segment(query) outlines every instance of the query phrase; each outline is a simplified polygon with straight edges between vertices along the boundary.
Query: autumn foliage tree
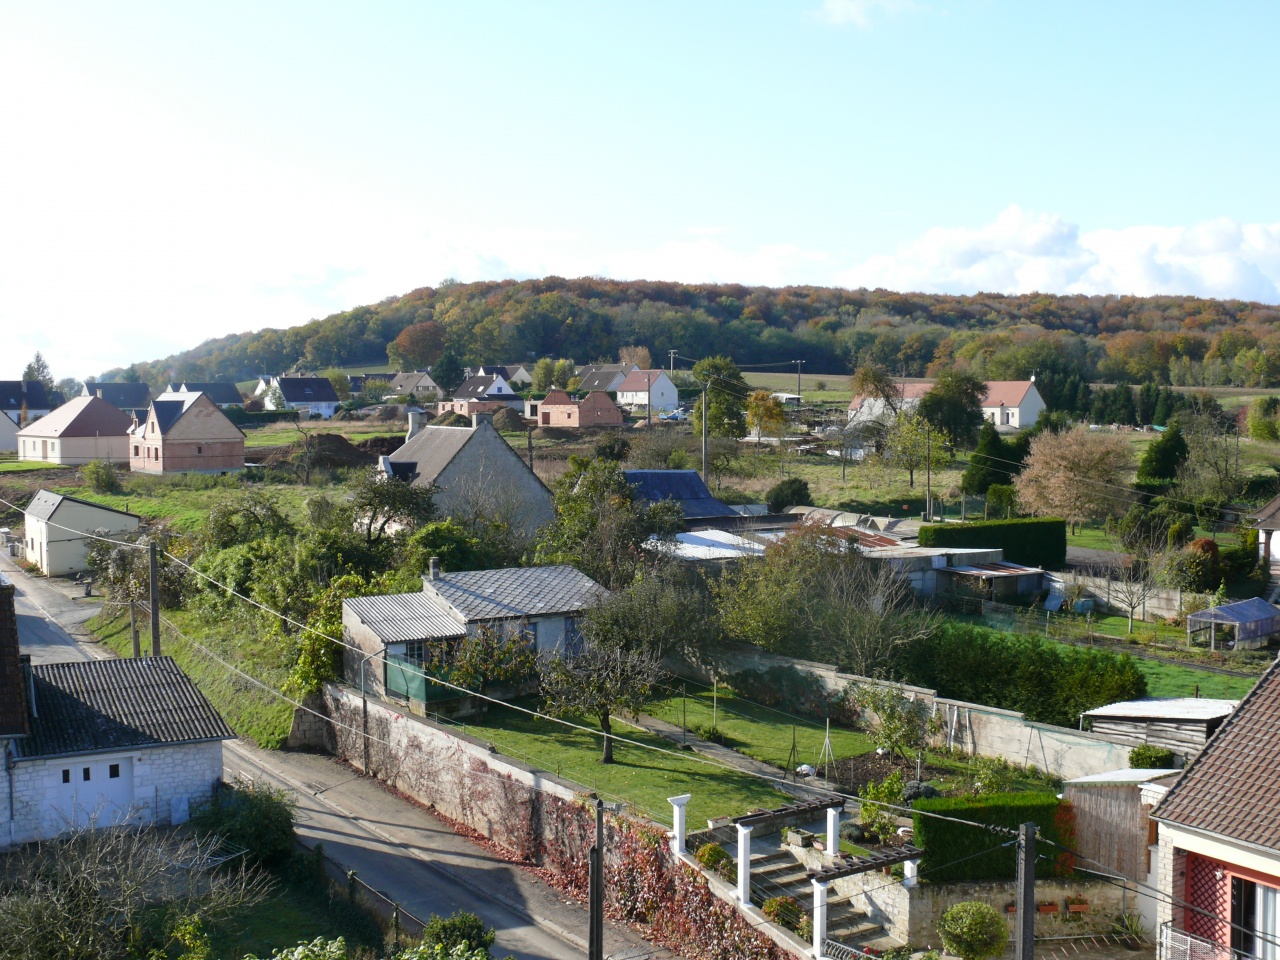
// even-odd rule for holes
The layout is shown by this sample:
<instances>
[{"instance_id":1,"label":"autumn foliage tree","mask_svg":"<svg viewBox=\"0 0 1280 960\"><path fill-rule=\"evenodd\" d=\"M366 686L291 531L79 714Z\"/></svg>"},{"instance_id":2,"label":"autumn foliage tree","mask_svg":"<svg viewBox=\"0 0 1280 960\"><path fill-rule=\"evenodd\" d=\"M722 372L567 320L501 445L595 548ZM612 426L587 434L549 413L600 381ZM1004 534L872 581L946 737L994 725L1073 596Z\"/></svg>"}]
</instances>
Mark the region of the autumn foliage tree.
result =
<instances>
[{"instance_id":1,"label":"autumn foliage tree","mask_svg":"<svg viewBox=\"0 0 1280 960\"><path fill-rule=\"evenodd\" d=\"M417 369L424 369L434 363L441 355L445 346L445 327L436 321L427 321L406 326L388 347L388 357L393 365L407 366Z\"/></svg>"},{"instance_id":2,"label":"autumn foliage tree","mask_svg":"<svg viewBox=\"0 0 1280 960\"><path fill-rule=\"evenodd\" d=\"M1091 431L1083 424L1071 430L1057 433L1045 432L1033 439L1025 468L1014 480L1019 504L1024 511L1037 515L1061 517L1070 523L1074 535L1079 525L1115 514L1124 501L1116 496L1131 462L1131 448L1124 438L1116 434Z\"/></svg>"}]
</instances>

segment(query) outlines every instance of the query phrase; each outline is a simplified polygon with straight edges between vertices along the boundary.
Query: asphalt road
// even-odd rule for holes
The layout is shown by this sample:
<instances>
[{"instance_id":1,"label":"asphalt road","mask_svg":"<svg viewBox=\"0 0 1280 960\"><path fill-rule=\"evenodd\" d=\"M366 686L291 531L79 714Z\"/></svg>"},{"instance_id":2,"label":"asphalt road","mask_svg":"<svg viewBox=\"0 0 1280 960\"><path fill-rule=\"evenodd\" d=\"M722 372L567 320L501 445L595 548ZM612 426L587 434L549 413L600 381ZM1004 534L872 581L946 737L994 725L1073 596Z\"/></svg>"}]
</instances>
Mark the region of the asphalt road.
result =
<instances>
[{"instance_id":1,"label":"asphalt road","mask_svg":"<svg viewBox=\"0 0 1280 960\"><path fill-rule=\"evenodd\" d=\"M89 599L79 604L56 589L28 576L5 558L0 558L0 570L14 583L16 590L15 604L18 620L20 652L30 654L35 664L90 660L96 658L86 645L78 642L61 624L77 627L96 612L99 604Z\"/></svg>"}]
</instances>

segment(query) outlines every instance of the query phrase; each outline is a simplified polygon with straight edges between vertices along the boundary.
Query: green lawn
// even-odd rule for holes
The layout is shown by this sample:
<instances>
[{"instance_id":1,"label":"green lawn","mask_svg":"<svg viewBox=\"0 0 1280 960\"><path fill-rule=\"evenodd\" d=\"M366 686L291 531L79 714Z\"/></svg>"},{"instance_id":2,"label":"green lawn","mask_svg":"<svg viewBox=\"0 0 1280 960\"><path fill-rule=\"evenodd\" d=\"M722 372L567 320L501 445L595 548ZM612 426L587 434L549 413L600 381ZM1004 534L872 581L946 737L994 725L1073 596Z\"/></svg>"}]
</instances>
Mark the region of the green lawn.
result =
<instances>
[{"instance_id":1,"label":"green lawn","mask_svg":"<svg viewBox=\"0 0 1280 960\"><path fill-rule=\"evenodd\" d=\"M791 767L803 763L816 764L820 755L825 734L824 725L818 721L796 717L742 700L722 689L717 697L716 726L725 737L725 744L748 756L782 769L788 769L794 724L797 758ZM675 725L681 725L683 713L686 709L689 729L712 726L713 698L711 690L691 681L687 684L688 696L684 702L679 692L682 681L674 681L675 693L650 705L644 712ZM836 758L861 755L874 749L874 744L863 734L834 726L831 731L832 748Z\"/></svg>"},{"instance_id":2,"label":"green lawn","mask_svg":"<svg viewBox=\"0 0 1280 960\"><path fill-rule=\"evenodd\" d=\"M292 705L221 665L162 626L162 653L173 657L239 735L269 749L279 748L288 736L293 714ZM164 616L174 623L180 631L277 691L289 673L283 662L287 654L279 637L266 635L254 621L247 619L211 624L190 611L166 611ZM87 625L109 648L122 656L132 656L128 611L109 607ZM150 650L149 619L144 612L139 615L140 642L144 652Z\"/></svg>"},{"instance_id":3,"label":"green lawn","mask_svg":"<svg viewBox=\"0 0 1280 960\"><path fill-rule=\"evenodd\" d=\"M1157 640L1166 642L1185 643L1187 632L1182 628L1162 623L1146 622L1135 618L1133 626L1134 630L1132 636L1128 632L1128 617L1121 615L1099 615L1092 618L1098 632L1119 639L1127 639L1131 636L1142 641Z\"/></svg>"},{"instance_id":4,"label":"green lawn","mask_svg":"<svg viewBox=\"0 0 1280 960\"><path fill-rule=\"evenodd\" d=\"M86 488L58 487L55 492L69 494L119 510L133 513L146 518L168 521L176 529L185 533L197 532L206 524L211 506L216 500L239 489L233 477L226 487L216 486L208 488L185 486L181 477L169 478L146 478L142 483L126 478L124 492L120 494L100 494ZM257 487L278 497L286 513L296 518L302 515L304 501L318 490L314 487L272 484Z\"/></svg>"},{"instance_id":5,"label":"green lawn","mask_svg":"<svg viewBox=\"0 0 1280 960\"><path fill-rule=\"evenodd\" d=\"M1149 696L1157 698L1191 697L1197 695L1207 698L1240 699L1251 690L1255 683L1254 679L1231 676L1139 658L1134 658L1138 668L1147 678Z\"/></svg>"},{"instance_id":6,"label":"green lawn","mask_svg":"<svg viewBox=\"0 0 1280 960\"><path fill-rule=\"evenodd\" d=\"M36 461L22 461L10 459L0 460L0 473L13 472L26 472L40 470L59 471L75 469L73 468Z\"/></svg>"},{"instance_id":7,"label":"green lawn","mask_svg":"<svg viewBox=\"0 0 1280 960\"><path fill-rule=\"evenodd\" d=\"M694 830L708 819L744 813L756 807L773 808L789 801L787 797L764 780L699 762L695 755L683 755L668 740L639 732L614 720L615 734L674 752L663 754L629 745L614 743L615 764L600 764L600 737L501 707L492 707L486 717L463 727L468 733L493 743L502 753L588 787L607 799L623 799L658 823L669 823L671 814L667 798L684 793L693 795L687 809ZM597 722L581 717L574 722L598 730Z\"/></svg>"}]
</instances>

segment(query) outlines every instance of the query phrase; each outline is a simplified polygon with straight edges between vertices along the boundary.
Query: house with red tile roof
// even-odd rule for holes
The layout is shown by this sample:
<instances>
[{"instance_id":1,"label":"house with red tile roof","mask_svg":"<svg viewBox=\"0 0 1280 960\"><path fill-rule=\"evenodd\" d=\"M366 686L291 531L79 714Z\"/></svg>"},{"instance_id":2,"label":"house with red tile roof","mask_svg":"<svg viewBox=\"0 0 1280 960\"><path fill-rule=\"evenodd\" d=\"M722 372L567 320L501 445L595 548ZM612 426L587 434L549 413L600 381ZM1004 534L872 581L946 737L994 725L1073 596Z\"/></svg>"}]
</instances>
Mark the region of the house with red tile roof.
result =
<instances>
[{"instance_id":1,"label":"house with red tile roof","mask_svg":"<svg viewBox=\"0 0 1280 960\"><path fill-rule=\"evenodd\" d=\"M989 381L985 382L986 392L982 401L983 416L999 429L1013 431L1032 426L1047 407L1034 384L1034 380L1020 381Z\"/></svg>"},{"instance_id":2,"label":"house with red tile roof","mask_svg":"<svg viewBox=\"0 0 1280 960\"><path fill-rule=\"evenodd\" d=\"M133 421L131 417L109 402L95 395L81 395L17 431L19 460L38 461L67 465L82 465L98 459L124 464L128 460L128 433Z\"/></svg>"},{"instance_id":3,"label":"house with red tile roof","mask_svg":"<svg viewBox=\"0 0 1280 960\"><path fill-rule=\"evenodd\" d=\"M538 405L536 416L540 426L568 427L572 428L594 426L621 426L624 422L623 414L608 394L600 391L592 391L581 400L574 400L564 391L553 388Z\"/></svg>"},{"instance_id":4,"label":"house with red tile roof","mask_svg":"<svg viewBox=\"0 0 1280 960\"><path fill-rule=\"evenodd\" d=\"M1269 960L1280 953L1280 667L1273 664L1154 808L1151 816L1158 824L1157 877L1161 898L1158 915L1159 960L1182 958Z\"/></svg>"}]
</instances>

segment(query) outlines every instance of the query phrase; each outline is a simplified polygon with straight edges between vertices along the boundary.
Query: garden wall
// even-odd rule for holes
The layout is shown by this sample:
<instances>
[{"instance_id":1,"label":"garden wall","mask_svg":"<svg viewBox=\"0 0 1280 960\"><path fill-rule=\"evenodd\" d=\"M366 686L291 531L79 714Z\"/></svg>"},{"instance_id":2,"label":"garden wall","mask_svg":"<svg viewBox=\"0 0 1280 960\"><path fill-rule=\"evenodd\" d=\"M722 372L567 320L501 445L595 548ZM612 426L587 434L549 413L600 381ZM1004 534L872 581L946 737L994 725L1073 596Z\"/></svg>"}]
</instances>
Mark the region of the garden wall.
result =
<instances>
[{"instance_id":1,"label":"garden wall","mask_svg":"<svg viewBox=\"0 0 1280 960\"><path fill-rule=\"evenodd\" d=\"M1107 578L1067 573L1049 575L1046 579L1046 584L1053 593L1065 593L1064 587L1078 585L1085 588L1105 613L1128 616L1128 606L1120 599L1114 582ZM1182 614L1184 601L1198 595L1175 589L1161 587L1152 589L1146 600L1135 611L1135 619L1150 621L1162 618L1173 618Z\"/></svg>"},{"instance_id":2,"label":"garden wall","mask_svg":"<svg viewBox=\"0 0 1280 960\"><path fill-rule=\"evenodd\" d=\"M926 701L942 721L942 729L932 745L980 756L999 758L1022 766L1031 765L1062 780L1127 768L1130 745L1108 737L1030 721L1022 713L940 697L931 689L902 685L906 696ZM721 677L740 671L763 671L773 667L791 666L816 676L830 693L837 694L849 684L880 684L884 682L842 673L833 665L782 657L759 649L739 647L722 651L717 657L716 669ZM679 669L710 682L710 675L700 669L683 666Z\"/></svg>"}]
</instances>

